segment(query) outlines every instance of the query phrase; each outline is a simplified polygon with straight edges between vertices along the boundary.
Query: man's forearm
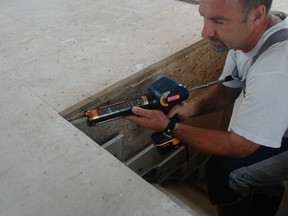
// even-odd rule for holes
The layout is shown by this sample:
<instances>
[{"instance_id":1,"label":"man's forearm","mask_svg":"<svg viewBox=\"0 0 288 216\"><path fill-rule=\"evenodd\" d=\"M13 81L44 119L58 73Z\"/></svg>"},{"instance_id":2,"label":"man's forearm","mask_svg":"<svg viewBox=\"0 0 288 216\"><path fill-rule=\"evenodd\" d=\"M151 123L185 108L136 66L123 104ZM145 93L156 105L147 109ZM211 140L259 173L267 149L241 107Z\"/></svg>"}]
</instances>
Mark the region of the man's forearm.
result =
<instances>
[{"instance_id":1,"label":"man's forearm","mask_svg":"<svg viewBox=\"0 0 288 216\"><path fill-rule=\"evenodd\" d=\"M189 101L189 106L194 106L194 112L193 116L197 116L203 114L219 110L224 108L234 101L238 97L241 92L241 89L235 89L231 88L221 85L217 86L212 87L203 93L198 96L197 96Z\"/></svg>"},{"instance_id":2,"label":"man's forearm","mask_svg":"<svg viewBox=\"0 0 288 216\"><path fill-rule=\"evenodd\" d=\"M234 157L236 158L241 157L245 157L249 155L255 151L259 146L259 145L252 142L240 136L233 132L228 132L217 130L204 129L190 126L183 124L177 124L173 132L173 136L189 146L196 149L210 154L223 156Z\"/></svg>"}]
</instances>

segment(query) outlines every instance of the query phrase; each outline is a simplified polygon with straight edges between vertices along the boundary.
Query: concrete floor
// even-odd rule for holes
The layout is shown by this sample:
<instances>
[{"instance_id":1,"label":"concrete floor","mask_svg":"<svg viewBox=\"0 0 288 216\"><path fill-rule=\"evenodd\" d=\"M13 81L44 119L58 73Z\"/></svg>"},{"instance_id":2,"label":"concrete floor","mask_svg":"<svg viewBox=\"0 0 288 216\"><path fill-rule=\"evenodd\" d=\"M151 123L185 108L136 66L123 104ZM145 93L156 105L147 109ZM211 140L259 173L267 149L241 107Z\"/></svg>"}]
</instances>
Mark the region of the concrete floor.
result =
<instances>
[{"instance_id":1,"label":"concrete floor","mask_svg":"<svg viewBox=\"0 0 288 216\"><path fill-rule=\"evenodd\" d=\"M0 2L1 42L1 73L13 73L30 90L44 100L57 111L61 111L89 96L122 79L186 47L200 39L201 19L198 15L197 7L184 2L172 0L168 1L162 0L155 2L150 0L142 1L133 1L129 0L121 1L102 0L94 1L89 0L73 1L64 0L56 1L15 0L9 1L4 0ZM65 88L62 86L65 81Z\"/></svg>"},{"instance_id":2,"label":"concrete floor","mask_svg":"<svg viewBox=\"0 0 288 216\"><path fill-rule=\"evenodd\" d=\"M200 40L202 20L198 13L198 7L185 1L169 0L97 0L0 0L0 126L0 144L1 148L0 167L0 216L28 216L35 215L46 216L113 215L118 216L162 215L185 216L190 214L152 186L143 180L61 117L58 113L120 80ZM275 9L287 8L287 1L275 1Z\"/></svg>"},{"instance_id":3,"label":"concrete floor","mask_svg":"<svg viewBox=\"0 0 288 216\"><path fill-rule=\"evenodd\" d=\"M1 0L0 5L0 126L0 143L1 147L0 168L0 216L45 216L114 215L118 216L163 215L174 215L189 216L187 212L118 161L111 155L61 117L58 113L63 110L114 83L178 51L199 40L200 22L196 6L181 1L167 0L154 1L148 0L141 1L125 0L79 0Z\"/></svg>"}]
</instances>

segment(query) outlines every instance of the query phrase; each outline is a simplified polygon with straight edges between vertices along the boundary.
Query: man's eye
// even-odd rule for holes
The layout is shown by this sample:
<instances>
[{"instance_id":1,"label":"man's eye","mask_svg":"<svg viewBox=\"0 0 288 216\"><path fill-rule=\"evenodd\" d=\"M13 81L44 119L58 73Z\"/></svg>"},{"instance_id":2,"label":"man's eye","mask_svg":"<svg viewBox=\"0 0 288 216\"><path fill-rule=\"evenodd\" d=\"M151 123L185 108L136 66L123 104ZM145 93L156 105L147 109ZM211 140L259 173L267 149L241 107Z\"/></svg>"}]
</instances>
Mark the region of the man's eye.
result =
<instances>
[{"instance_id":1,"label":"man's eye","mask_svg":"<svg viewBox=\"0 0 288 216\"><path fill-rule=\"evenodd\" d=\"M223 20L215 19L212 21L216 24L220 25L224 24L224 21Z\"/></svg>"}]
</instances>

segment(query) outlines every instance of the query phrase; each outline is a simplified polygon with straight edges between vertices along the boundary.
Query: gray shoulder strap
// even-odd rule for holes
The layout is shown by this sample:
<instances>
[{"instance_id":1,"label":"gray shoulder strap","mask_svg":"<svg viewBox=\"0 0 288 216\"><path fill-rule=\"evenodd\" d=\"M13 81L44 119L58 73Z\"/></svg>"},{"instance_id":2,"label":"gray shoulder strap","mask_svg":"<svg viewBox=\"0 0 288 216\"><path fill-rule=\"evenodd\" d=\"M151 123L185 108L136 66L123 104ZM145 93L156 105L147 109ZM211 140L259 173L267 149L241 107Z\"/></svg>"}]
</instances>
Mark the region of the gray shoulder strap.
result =
<instances>
[{"instance_id":1,"label":"gray shoulder strap","mask_svg":"<svg viewBox=\"0 0 288 216\"><path fill-rule=\"evenodd\" d=\"M288 29L281 29L271 35L265 42L262 46L259 51L253 58L253 63L257 60L259 56L271 46L276 43L286 41L284 40L288 40Z\"/></svg>"},{"instance_id":2,"label":"gray shoulder strap","mask_svg":"<svg viewBox=\"0 0 288 216\"><path fill-rule=\"evenodd\" d=\"M287 40L288 40L288 28L286 29L287 28L283 29L282 29L275 32L266 40L258 52L253 58L253 60L252 64L256 63L255 62L262 53L266 51L269 47L276 43L281 42ZM233 70L234 74L238 73L237 64Z\"/></svg>"},{"instance_id":3,"label":"gray shoulder strap","mask_svg":"<svg viewBox=\"0 0 288 216\"><path fill-rule=\"evenodd\" d=\"M272 14L277 16L283 20L287 17L287 14L285 12L272 10L271 11Z\"/></svg>"},{"instance_id":4,"label":"gray shoulder strap","mask_svg":"<svg viewBox=\"0 0 288 216\"><path fill-rule=\"evenodd\" d=\"M259 51L253 58L253 62L252 65L257 60L259 56L271 46L276 43L286 41L284 40L288 40L288 29L282 29L272 34L265 42L262 46ZM283 12L279 11L271 11L271 13L279 17L283 20L287 17L287 14Z\"/></svg>"},{"instance_id":5,"label":"gray shoulder strap","mask_svg":"<svg viewBox=\"0 0 288 216\"><path fill-rule=\"evenodd\" d=\"M288 40L288 28L286 28L277 31L270 36L264 43L257 54L253 57L253 59L252 64L256 63L255 62L263 52L264 52L270 47L274 44L280 42L284 42L282 41ZM232 72L232 76L235 78L239 79L239 71L236 64ZM244 96L245 96L246 82L246 80L242 80L241 82L242 84L242 88L244 92ZM282 18L285 19L284 13L282 13L280 14L284 17Z\"/></svg>"}]
</instances>

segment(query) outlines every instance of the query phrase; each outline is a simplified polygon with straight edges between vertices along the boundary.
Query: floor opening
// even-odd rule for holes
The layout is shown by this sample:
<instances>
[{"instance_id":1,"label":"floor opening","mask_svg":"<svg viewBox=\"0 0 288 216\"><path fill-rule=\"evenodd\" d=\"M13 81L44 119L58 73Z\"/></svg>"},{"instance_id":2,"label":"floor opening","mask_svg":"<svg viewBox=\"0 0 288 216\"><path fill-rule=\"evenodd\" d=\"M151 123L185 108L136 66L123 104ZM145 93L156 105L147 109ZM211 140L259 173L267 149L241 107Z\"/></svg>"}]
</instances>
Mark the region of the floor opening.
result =
<instances>
[{"instance_id":1,"label":"floor opening","mask_svg":"<svg viewBox=\"0 0 288 216\"><path fill-rule=\"evenodd\" d=\"M76 120L87 110L121 101L125 99L131 99L147 93L148 86L156 80L164 76L168 76L180 83L189 88L208 83L217 80L222 70L226 54L219 54L212 52L208 42L205 39L171 56L115 84L60 113L63 117L94 140L98 144L99 144L136 173L148 181L160 190L164 191L171 199L180 200L180 205L191 210L196 209L201 213L198 215L216 215L215 208L210 205L206 195L205 185L202 181L203 177L203 168L209 156L188 148L184 145L165 154L160 154L156 147L152 144L150 136L154 131L141 128L132 123L127 120L119 119L92 127L88 127L85 121ZM232 105L229 109L223 110L200 117L194 118L184 123L212 129L227 129L232 109ZM190 94L190 98L198 94L203 90ZM185 191L190 190L189 195L197 197L188 197ZM192 201L189 205L189 200Z\"/></svg>"}]
</instances>

